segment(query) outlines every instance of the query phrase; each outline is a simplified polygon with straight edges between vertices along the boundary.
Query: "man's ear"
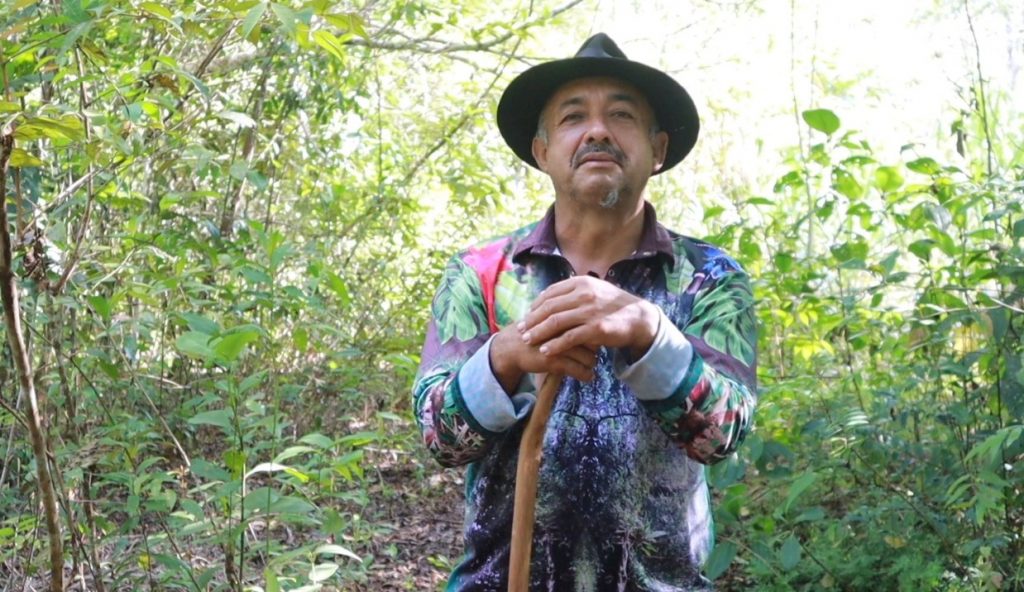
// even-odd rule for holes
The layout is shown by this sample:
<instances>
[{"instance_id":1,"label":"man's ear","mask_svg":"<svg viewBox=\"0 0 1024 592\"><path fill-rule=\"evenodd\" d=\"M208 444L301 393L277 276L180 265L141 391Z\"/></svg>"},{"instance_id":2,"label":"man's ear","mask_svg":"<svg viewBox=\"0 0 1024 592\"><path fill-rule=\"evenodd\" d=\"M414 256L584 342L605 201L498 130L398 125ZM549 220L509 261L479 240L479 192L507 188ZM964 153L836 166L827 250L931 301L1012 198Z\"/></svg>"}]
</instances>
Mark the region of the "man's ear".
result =
<instances>
[{"instance_id":1,"label":"man's ear","mask_svg":"<svg viewBox=\"0 0 1024 592\"><path fill-rule=\"evenodd\" d=\"M652 140L652 144L654 160L654 164L652 172L656 172L660 170L664 164L667 153L668 139L668 134L663 131L659 131Z\"/></svg>"},{"instance_id":2,"label":"man's ear","mask_svg":"<svg viewBox=\"0 0 1024 592\"><path fill-rule=\"evenodd\" d=\"M532 154L540 169L545 172L547 171L546 162L547 164L547 151L548 147L546 142L543 141L540 137L534 136L532 143Z\"/></svg>"}]
</instances>

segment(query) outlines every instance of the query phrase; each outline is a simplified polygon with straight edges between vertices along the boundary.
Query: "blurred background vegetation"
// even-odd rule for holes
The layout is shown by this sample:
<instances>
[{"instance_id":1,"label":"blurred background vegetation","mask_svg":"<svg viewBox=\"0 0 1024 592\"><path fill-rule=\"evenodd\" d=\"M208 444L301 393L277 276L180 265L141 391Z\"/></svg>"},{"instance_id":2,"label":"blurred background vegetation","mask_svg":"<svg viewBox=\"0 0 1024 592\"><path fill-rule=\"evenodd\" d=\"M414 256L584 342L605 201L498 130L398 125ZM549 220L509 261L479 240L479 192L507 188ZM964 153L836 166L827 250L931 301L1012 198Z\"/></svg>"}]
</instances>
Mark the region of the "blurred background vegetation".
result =
<instances>
[{"instance_id":1,"label":"blurred background vegetation","mask_svg":"<svg viewBox=\"0 0 1024 592\"><path fill-rule=\"evenodd\" d=\"M456 249L537 219L551 199L545 178L513 159L492 122L497 99L510 78L538 60L568 57L588 34L604 29L632 57L672 72L694 95L703 119L702 140L676 173L652 180L648 194L666 225L731 250L754 276L760 322L760 401L755 431L735 457L711 469L719 542L705 569L726 590L1024 590L1024 229L1023 8L1000 0L835 3L821 0L762 1L456 0L448 1L0 0L0 181L8 254L0 258L6 320L0 380L0 590L422 590L438 588L459 554L460 473L433 465L420 450L408 393L441 263Z\"/></svg>"}]
</instances>

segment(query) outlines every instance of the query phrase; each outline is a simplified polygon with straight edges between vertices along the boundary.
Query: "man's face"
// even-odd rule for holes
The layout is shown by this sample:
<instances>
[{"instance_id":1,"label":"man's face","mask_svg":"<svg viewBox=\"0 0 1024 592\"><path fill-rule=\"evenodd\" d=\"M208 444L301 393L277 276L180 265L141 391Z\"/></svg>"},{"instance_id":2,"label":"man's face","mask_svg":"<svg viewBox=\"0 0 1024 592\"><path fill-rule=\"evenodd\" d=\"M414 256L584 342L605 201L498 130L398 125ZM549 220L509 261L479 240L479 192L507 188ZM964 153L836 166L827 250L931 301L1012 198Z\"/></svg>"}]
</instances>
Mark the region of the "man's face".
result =
<instances>
[{"instance_id":1,"label":"man's face","mask_svg":"<svg viewBox=\"0 0 1024 592\"><path fill-rule=\"evenodd\" d=\"M552 179L557 195L565 195L586 205L596 204L607 208L635 203L650 176L661 167L664 162L668 138L665 132L651 133L655 123L654 114L643 94L630 84L611 78L585 78L566 83L551 97L542 112L540 125L545 137L534 138L533 153L539 165Z\"/></svg>"}]
</instances>

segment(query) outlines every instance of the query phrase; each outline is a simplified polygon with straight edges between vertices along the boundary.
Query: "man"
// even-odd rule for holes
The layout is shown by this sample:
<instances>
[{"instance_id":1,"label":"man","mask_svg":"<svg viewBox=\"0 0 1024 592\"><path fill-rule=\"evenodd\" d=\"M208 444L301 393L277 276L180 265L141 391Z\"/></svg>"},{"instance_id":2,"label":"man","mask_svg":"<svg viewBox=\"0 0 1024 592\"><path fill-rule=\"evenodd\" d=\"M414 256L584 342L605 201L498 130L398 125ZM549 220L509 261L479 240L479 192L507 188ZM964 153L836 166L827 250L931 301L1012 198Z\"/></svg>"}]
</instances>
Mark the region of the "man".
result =
<instances>
[{"instance_id":1,"label":"man","mask_svg":"<svg viewBox=\"0 0 1024 592\"><path fill-rule=\"evenodd\" d=\"M647 180L680 162L696 142L699 120L688 93L667 74L627 59L611 39L601 33L588 40L574 58L535 65L508 86L497 109L502 136L519 158L551 176L555 201L542 221L458 254L450 262L437 295L413 395L416 415L428 448L444 466L466 465L465 555L450 577L449 591L506 590L517 453L523 427L538 388L535 374L565 374L548 424L539 479L531 571L531 590L587 590L684 591L708 587L699 570L713 543L705 465L726 457L745 436L755 404L755 332L752 296L746 272L714 246L669 231L657 223L653 207L642 198Z\"/></svg>"}]
</instances>

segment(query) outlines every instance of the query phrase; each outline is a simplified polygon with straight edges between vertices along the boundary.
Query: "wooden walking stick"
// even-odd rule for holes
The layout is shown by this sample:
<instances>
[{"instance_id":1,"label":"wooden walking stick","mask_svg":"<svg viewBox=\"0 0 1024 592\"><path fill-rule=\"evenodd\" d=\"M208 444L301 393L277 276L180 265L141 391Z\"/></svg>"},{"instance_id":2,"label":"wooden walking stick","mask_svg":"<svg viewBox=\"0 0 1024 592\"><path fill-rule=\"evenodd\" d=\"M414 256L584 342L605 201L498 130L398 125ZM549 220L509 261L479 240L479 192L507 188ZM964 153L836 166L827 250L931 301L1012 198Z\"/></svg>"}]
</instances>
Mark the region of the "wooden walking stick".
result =
<instances>
[{"instance_id":1,"label":"wooden walking stick","mask_svg":"<svg viewBox=\"0 0 1024 592\"><path fill-rule=\"evenodd\" d=\"M538 395L536 402L522 434L517 465L512 532L511 537L508 592L528 592L530 580L530 568L539 465L541 460L543 439L554 401L562 381L562 375L548 374L545 379Z\"/></svg>"}]
</instances>

